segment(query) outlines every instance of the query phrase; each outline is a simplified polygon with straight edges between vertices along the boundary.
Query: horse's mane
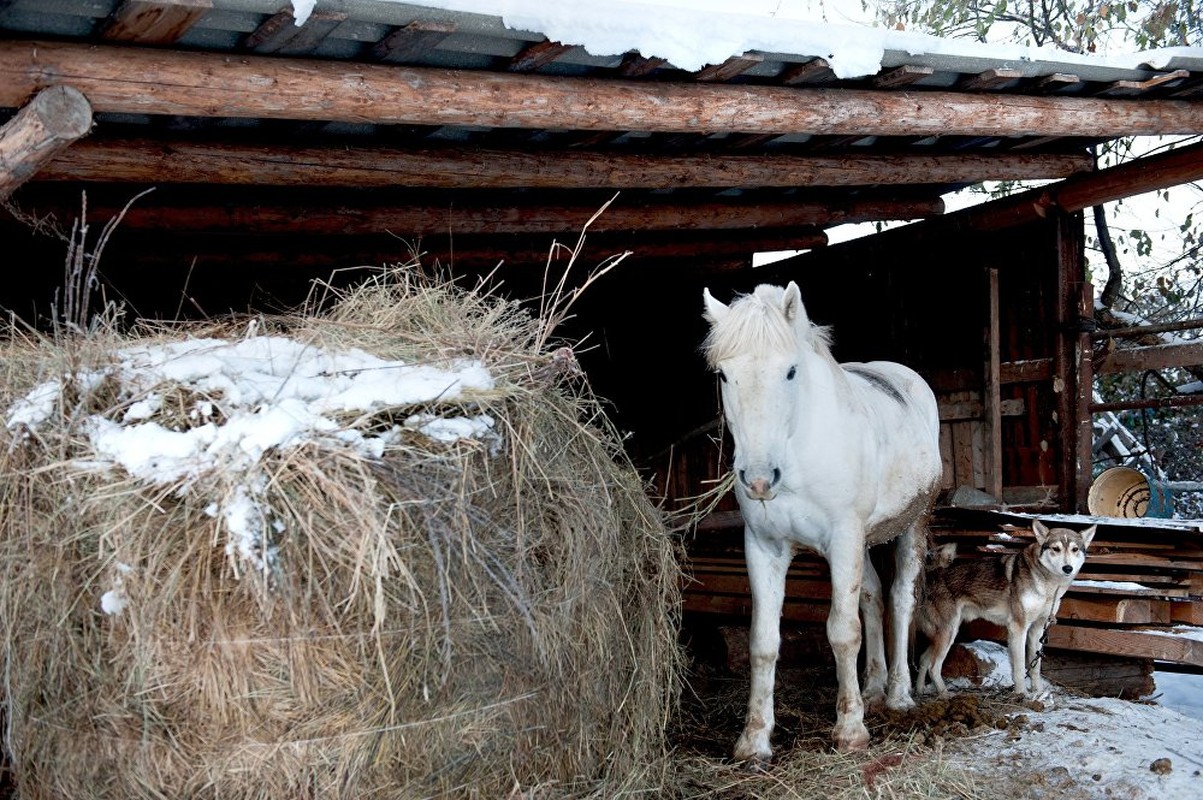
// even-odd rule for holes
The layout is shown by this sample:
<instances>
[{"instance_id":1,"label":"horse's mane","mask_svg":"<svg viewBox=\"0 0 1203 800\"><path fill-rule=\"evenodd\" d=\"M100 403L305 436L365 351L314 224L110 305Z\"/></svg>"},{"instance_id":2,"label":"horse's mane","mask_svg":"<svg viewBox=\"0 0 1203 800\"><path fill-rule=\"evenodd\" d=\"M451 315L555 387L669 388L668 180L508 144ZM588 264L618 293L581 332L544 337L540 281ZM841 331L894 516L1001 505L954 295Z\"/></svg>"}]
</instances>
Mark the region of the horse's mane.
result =
<instances>
[{"instance_id":1,"label":"horse's mane","mask_svg":"<svg viewBox=\"0 0 1203 800\"><path fill-rule=\"evenodd\" d=\"M713 324L703 343L703 352L710 368L716 368L720 362L749 350L756 352L778 351L791 353L796 351L799 345L807 343L796 341L794 329L780 309L782 288L767 285L758 287L753 294L740 295L729 305L729 312ZM808 324L806 339L818 352L827 353L832 341L829 327Z\"/></svg>"}]
</instances>

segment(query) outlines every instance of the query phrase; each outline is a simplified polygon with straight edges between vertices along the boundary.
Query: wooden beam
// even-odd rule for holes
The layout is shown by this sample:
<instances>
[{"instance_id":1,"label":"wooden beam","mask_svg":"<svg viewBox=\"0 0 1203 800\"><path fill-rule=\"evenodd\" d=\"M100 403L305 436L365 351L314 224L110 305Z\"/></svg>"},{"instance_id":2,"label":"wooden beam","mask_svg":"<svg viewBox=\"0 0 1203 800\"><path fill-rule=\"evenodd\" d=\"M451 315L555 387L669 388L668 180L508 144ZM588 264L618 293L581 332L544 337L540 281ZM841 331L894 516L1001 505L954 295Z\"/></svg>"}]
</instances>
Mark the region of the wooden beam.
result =
<instances>
[{"instance_id":1,"label":"wooden beam","mask_svg":"<svg viewBox=\"0 0 1203 800\"><path fill-rule=\"evenodd\" d=\"M1074 625L1057 624L1050 627L1047 643L1048 647L1125 656L1141 657L1203 666L1203 642L1184 636L1165 635L1155 632L1127 631L1087 628Z\"/></svg>"},{"instance_id":2,"label":"wooden beam","mask_svg":"<svg viewBox=\"0 0 1203 800\"><path fill-rule=\"evenodd\" d=\"M84 95L71 86L59 85L41 91L11 119L0 128L0 199L5 198L59 152L88 132L92 124L92 110Z\"/></svg>"},{"instance_id":3,"label":"wooden beam","mask_svg":"<svg viewBox=\"0 0 1203 800\"><path fill-rule=\"evenodd\" d=\"M1176 408L1185 408L1203 405L1203 395L1182 395L1169 397L1138 400L1131 400L1102 403L1092 403L1089 407L1090 413L1098 413L1110 411Z\"/></svg>"},{"instance_id":4,"label":"wooden beam","mask_svg":"<svg viewBox=\"0 0 1203 800\"><path fill-rule=\"evenodd\" d=\"M1135 195L1203 179L1203 142L1152 155L1138 158L1124 164L1089 173L1076 174L1060 182L970 207L927 221L891 229L870 237L863 237L835 245L842 252L870 249L876 252L888 251L902 242L931 241L947 242L950 237L1004 230L1044 219L1057 210L1072 213L1096 205ZM793 269L805 268L807 255L778 260L771 265L773 274L784 274ZM1002 364L1002 382L1009 382L1008 374L1014 374L1014 365Z\"/></svg>"},{"instance_id":5,"label":"wooden beam","mask_svg":"<svg viewBox=\"0 0 1203 800\"><path fill-rule=\"evenodd\" d=\"M988 318L987 323L987 349L983 390L985 455L985 489L992 496L1001 501L1003 486L1002 408L1000 371L1000 331L999 276L997 267L989 267L987 271Z\"/></svg>"},{"instance_id":6,"label":"wooden beam","mask_svg":"<svg viewBox=\"0 0 1203 800\"><path fill-rule=\"evenodd\" d=\"M591 188L782 187L880 184L895 185L1061 177L1092 168L1089 155L959 155L805 156L738 154L728 155L647 155L575 150L570 153L471 148L365 149L298 147L266 147L219 143L155 142L144 140L90 140L50 162L37 179L155 183L229 183L255 185L337 185L353 187Z\"/></svg>"},{"instance_id":7,"label":"wooden beam","mask_svg":"<svg viewBox=\"0 0 1203 800\"><path fill-rule=\"evenodd\" d=\"M1155 370L1178 367L1186 367L1203 365L1203 341L1190 341L1182 343L1157 345L1112 350L1096 358L1094 367L1097 374L1110 374L1132 371Z\"/></svg>"},{"instance_id":8,"label":"wooden beam","mask_svg":"<svg viewBox=\"0 0 1203 800\"><path fill-rule=\"evenodd\" d=\"M316 120L373 123L663 132L766 132L850 135L1117 136L1203 133L1203 104L1174 100L1142 101L1018 95L970 95L939 91L919 93L626 81L590 78L537 76L336 62L85 45L44 41L0 41L0 106L16 107L50 83L71 82L88 95L97 112Z\"/></svg>"},{"instance_id":9,"label":"wooden beam","mask_svg":"<svg viewBox=\"0 0 1203 800\"><path fill-rule=\"evenodd\" d=\"M1060 604L1057 615L1059 620L1076 620L1120 624L1167 624L1171 622L1170 606L1172 601L1143 597L1105 598L1071 596L1066 596Z\"/></svg>"},{"instance_id":10,"label":"wooden beam","mask_svg":"<svg viewBox=\"0 0 1203 800\"><path fill-rule=\"evenodd\" d=\"M520 206L461 205L447 200L428 204L338 205L326 208L315 202L267 203L249 197L243 202L197 205L160 199L161 195L131 206L121 218L122 231L171 231L180 233L252 231L264 235L303 232L314 235L357 235L390 231L398 235L442 235L559 234L580 231L599 207L579 203ZM792 249L790 242L807 242L806 248L827 243L818 228L829 222L831 206L819 203L780 204L703 203L696 205L625 203L620 195L588 228L593 233L633 234L653 231L693 233L746 231L750 241L787 245L767 249ZM88 217L99 222L117 217L123 208L90 195ZM61 219L76 215L71 208L51 208L31 202L40 216L52 212ZM913 204L907 213L933 210L932 204ZM874 207L869 203L859 203L858 219ZM897 214L904 204L891 203L882 205Z\"/></svg>"}]
</instances>

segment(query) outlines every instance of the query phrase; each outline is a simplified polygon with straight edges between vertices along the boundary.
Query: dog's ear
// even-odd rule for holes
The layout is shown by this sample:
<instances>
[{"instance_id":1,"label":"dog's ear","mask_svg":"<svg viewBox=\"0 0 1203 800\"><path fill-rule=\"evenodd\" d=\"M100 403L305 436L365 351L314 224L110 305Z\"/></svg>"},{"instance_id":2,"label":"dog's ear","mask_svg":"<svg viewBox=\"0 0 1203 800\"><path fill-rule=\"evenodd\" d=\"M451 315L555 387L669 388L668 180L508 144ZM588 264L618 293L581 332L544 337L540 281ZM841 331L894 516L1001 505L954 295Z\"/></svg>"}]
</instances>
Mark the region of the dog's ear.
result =
<instances>
[{"instance_id":1,"label":"dog's ear","mask_svg":"<svg viewBox=\"0 0 1203 800\"><path fill-rule=\"evenodd\" d=\"M957 549L957 545L954 541L942 545L930 551L928 555L930 560L929 568L943 568L949 566L955 560Z\"/></svg>"},{"instance_id":2,"label":"dog's ear","mask_svg":"<svg viewBox=\"0 0 1203 800\"><path fill-rule=\"evenodd\" d=\"M1045 544L1049 534L1049 530L1047 526L1038 519L1033 519L1032 528L1038 543L1042 546Z\"/></svg>"},{"instance_id":3,"label":"dog's ear","mask_svg":"<svg viewBox=\"0 0 1203 800\"><path fill-rule=\"evenodd\" d=\"M1082 531L1081 535L1083 539L1084 547L1088 548L1097 530L1097 525L1091 525L1090 527Z\"/></svg>"}]
</instances>

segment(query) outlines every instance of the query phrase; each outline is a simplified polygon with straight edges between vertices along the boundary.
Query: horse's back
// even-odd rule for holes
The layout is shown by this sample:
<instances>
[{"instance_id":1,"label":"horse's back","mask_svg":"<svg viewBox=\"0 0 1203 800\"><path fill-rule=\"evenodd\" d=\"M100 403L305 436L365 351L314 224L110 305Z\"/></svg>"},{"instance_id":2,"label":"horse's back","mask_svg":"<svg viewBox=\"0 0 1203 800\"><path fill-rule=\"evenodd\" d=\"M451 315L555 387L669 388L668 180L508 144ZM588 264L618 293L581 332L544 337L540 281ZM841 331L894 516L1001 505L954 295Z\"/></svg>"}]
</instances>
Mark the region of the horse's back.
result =
<instances>
[{"instance_id":1,"label":"horse's back","mask_svg":"<svg viewBox=\"0 0 1203 800\"><path fill-rule=\"evenodd\" d=\"M873 362L852 362L840 365L850 377L850 383L862 401L869 423L864 430L877 474L872 482L877 504L867 523L870 544L888 539L900 532L900 526L909 524L929 510L941 480L943 467L939 446L939 421L937 401L928 383L915 370L896 362L877 361Z\"/></svg>"}]
</instances>

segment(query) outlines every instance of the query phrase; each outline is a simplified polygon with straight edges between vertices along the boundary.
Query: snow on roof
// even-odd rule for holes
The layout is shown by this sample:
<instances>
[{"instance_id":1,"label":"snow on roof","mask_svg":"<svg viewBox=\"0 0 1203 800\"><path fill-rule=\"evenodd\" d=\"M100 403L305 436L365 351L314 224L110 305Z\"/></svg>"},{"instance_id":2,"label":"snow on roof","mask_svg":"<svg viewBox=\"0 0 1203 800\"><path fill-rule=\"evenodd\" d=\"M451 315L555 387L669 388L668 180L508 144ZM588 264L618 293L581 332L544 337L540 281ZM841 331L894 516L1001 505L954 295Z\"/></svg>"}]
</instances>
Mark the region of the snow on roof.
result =
<instances>
[{"instance_id":1,"label":"snow on roof","mask_svg":"<svg viewBox=\"0 0 1203 800\"><path fill-rule=\"evenodd\" d=\"M865 24L827 22L833 6L852 20L867 21L864 13L847 4L784 3L780 0L611 0L605 3L571 0L550 3L545 0L432 0L416 5L459 12L500 16L507 28L543 33L549 40L582 47L592 55L618 55L635 51L646 57L663 58L679 69L694 71L748 51L824 58L837 78L854 78L878 73L890 53L946 59L989 59L996 68L999 64L1037 74L1051 74L1070 66L1084 78L1091 68L1156 69L1203 68L1203 48L1171 48L1116 54L1076 54L1053 48L942 38L921 33L875 27ZM303 24L313 12L317 0L291 0L297 25Z\"/></svg>"}]
</instances>

